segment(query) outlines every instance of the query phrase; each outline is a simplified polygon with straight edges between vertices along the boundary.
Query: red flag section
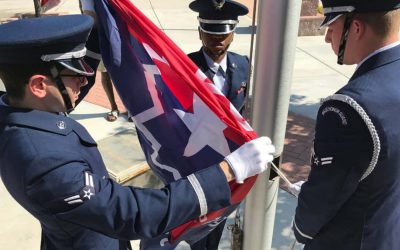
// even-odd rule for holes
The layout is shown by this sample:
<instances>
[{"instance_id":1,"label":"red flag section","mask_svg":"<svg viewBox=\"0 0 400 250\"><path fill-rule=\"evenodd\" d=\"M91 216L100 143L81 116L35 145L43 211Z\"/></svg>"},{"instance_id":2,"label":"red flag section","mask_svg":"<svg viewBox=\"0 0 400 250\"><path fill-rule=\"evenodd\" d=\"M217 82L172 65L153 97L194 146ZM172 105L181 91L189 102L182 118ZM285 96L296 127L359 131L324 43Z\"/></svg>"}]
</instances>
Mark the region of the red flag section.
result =
<instances>
[{"instance_id":1,"label":"red flag section","mask_svg":"<svg viewBox=\"0 0 400 250\"><path fill-rule=\"evenodd\" d=\"M46 4L48 4L46 3L50 0L41 0L40 3L41 6L44 6Z\"/></svg>"},{"instance_id":2,"label":"red flag section","mask_svg":"<svg viewBox=\"0 0 400 250\"><path fill-rule=\"evenodd\" d=\"M162 79L176 98L185 109L191 110L193 103L193 94L197 95L228 127L224 131L225 137L238 145L240 145L256 137L256 134L222 94L218 92L211 82L173 41L167 36L142 13L128 0L107 0L117 15L123 19L127 26L130 34L143 45L156 65L161 74ZM189 222L174 229L171 233L171 240L181 239L182 235L191 228L195 228L204 224L223 215L226 210L222 208L220 211L212 212L201 218ZM255 182L256 176L248 179L242 184L230 183L232 194L232 204L238 204L243 200Z\"/></svg>"}]
</instances>

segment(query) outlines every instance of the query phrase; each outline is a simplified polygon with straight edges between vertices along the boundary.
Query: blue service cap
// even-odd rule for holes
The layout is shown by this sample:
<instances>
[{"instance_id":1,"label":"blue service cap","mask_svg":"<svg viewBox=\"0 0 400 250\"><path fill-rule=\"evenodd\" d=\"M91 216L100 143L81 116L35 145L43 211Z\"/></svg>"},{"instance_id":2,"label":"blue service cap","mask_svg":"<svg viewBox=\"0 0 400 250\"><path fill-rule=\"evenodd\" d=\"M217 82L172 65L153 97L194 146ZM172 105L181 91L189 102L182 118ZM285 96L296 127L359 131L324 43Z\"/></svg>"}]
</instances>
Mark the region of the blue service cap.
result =
<instances>
[{"instance_id":1,"label":"blue service cap","mask_svg":"<svg viewBox=\"0 0 400 250\"><path fill-rule=\"evenodd\" d=\"M249 11L247 7L241 4L234 1L228 0L195 0L189 4L189 8L194 11L199 13L198 19L200 24L200 29L204 32L212 34L226 34L230 33L234 31L238 22L238 16L246 15Z\"/></svg>"},{"instance_id":2,"label":"blue service cap","mask_svg":"<svg viewBox=\"0 0 400 250\"><path fill-rule=\"evenodd\" d=\"M340 0L322 0L325 18L321 25L321 27L328 25L338 19L341 15L352 12L357 13L377 12L381 12L393 10L400 8L400 0Z\"/></svg>"},{"instance_id":3,"label":"blue service cap","mask_svg":"<svg viewBox=\"0 0 400 250\"><path fill-rule=\"evenodd\" d=\"M92 18L86 15L68 15L64 16L52 16L19 20L0 25L0 63L11 64L31 64L47 62L56 62L69 69L79 74L89 76L94 74L93 69L84 62L83 58L86 53L85 43L93 26L93 22Z\"/></svg>"}]
</instances>

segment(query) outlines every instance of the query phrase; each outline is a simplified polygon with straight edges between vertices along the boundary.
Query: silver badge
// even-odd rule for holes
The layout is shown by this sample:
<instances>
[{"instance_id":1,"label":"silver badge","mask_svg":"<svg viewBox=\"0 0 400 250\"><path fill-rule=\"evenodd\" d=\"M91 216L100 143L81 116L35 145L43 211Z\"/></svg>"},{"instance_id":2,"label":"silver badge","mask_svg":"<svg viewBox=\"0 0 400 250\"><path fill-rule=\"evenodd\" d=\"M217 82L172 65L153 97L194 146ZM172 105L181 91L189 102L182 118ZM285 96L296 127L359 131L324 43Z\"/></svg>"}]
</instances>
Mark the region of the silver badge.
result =
<instances>
[{"instance_id":1,"label":"silver badge","mask_svg":"<svg viewBox=\"0 0 400 250\"><path fill-rule=\"evenodd\" d=\"M95 194L94 188L89 186L85 186L80 195L82 200L90 200L92 196L96 195Z\"/></svg>"},{"instance_id":2,"label":"silver badge","mask_svg":"<svg viewBox=\"0 0 400 250\"><path fill-rule=\"evenodd\" d=\"M315 155L313 155L312 158L312 160L314 164L314 166L318 166L331 165L334 159L334 157L319 157Z\"/></svg>"},{"instance_id":3,"label":"silver badge","mask_svg":"<svg viewBox=\"0 0 400 250\"><path fill-rule=\"evenodd\" d=\"M66 129L66 125L64 121L58 121L57 123L57 127L62 130Z\"/></svg>"},{"instance_id":4,"label":"silver badge","mask_svg":"<svg viewBox=\"0 0 400 250\"><path fill-rule=\"evenodd\" d=\"M224 4L225 4L225 0L212 0L213 3L215 8L219 10L221 10Z\"/></svg>"}]
</instances>

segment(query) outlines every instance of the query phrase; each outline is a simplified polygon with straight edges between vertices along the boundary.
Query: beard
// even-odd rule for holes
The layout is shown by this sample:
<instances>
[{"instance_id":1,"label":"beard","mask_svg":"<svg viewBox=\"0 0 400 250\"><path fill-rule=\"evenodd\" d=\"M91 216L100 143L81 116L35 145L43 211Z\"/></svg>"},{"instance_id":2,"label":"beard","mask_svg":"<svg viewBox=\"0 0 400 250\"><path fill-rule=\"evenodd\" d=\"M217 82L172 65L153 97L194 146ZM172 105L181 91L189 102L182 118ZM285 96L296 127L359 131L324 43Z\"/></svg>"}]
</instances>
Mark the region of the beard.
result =
<instances>
[{"instance_id":1,"label":"beard","mask_svg":"<svg viewBox=\"0 0 400 250\"><path fill-rule=\"evenodd\" d=\"M213 47L210 48L203 45L204 50L212 59L217 58L222 56L226 54L230 45L227 46L222 49L220 49Z\"/></svg>"}]
</instances>

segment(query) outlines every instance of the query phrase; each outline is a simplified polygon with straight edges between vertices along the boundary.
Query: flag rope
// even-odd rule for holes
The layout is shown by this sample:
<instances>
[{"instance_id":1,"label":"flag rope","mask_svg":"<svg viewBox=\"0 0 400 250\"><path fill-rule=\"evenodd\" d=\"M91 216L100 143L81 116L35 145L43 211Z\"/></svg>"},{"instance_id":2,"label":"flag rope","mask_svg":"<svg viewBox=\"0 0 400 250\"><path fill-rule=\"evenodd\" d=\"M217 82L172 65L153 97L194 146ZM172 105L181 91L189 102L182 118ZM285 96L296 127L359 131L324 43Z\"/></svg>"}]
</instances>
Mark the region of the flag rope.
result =
<instances>
[{"instance_id":1,"label":"flag rope","mask_svg":"<svg viewBox=\"0 0 400 250\"><path fill-rule=\"evenodd\" d=\"M280 171L278 167L272 162L271 161L271 165L274 170L284 181L286 183L290 186L294 185L287 179L287 178L282 171Z\"/></svg>"}]
</instances>

